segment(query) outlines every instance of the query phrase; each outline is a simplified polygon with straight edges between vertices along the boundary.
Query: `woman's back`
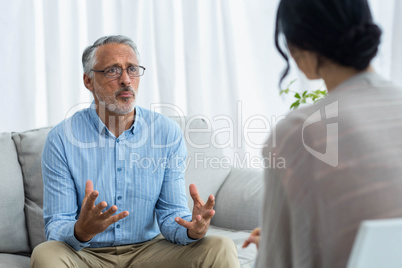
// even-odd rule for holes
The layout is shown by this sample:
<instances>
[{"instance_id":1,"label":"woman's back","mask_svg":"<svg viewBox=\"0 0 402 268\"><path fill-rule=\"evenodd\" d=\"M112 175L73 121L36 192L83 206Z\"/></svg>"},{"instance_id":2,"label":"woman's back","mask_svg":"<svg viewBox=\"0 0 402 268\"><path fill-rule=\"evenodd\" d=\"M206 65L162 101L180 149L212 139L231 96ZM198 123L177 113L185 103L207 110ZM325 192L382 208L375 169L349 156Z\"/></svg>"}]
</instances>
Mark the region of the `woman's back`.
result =
<instances>
[{"instance_id":1,"label":"woman's back","mask_svg":"<svg viewBox=\"0 0 402 268\"><path fill-rule=\"evenodd\" d=\"M332 91L327 98L313 106L293 112L277 127L275 145L272 134L268 143L269 147L264 152L264 156L274 153L276 158L284 157L286 165L285 169L268 169L266 176L266 197L264 210L260 252L257 267L345 267L361 220L369 219L402 217L402 89L391 84L372 72L364 72L348 80Z\"/></svg>"}]
</instances>

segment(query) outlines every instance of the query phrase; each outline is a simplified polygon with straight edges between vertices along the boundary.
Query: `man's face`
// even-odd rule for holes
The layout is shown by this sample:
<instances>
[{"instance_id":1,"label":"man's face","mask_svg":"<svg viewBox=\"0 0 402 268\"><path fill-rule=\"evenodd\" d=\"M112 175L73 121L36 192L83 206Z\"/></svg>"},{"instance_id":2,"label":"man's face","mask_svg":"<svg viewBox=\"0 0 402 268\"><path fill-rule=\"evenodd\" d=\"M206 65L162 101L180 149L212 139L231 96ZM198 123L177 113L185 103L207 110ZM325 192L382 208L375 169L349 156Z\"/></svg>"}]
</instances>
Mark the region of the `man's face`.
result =
<instances>
[{"instance_id":1,"label":"man's face","mask_svg":"<svg viewBox=\"0 0 402 268\"><path fill-rule=\"evenodd\" d=\"M93 78L91 78L86 74L84 74L84 82L86 86L94 95L95 103L99 109L104 109L104 113L111 114L124 115L133 112L135 105L135 100L138 90L140 79L139 77L130 77L126 70L123 70L122 75L117 78L109 78L105 77L103 72L93 72ZM116 66L125 69L127 68L133 65L138 65L138 60L136 55L132 48L127 45L121 44L108 44L99 47L96 52L96 63L93 69L99 70L103 70L108 67Z\"/></svg>"}]
</instances>

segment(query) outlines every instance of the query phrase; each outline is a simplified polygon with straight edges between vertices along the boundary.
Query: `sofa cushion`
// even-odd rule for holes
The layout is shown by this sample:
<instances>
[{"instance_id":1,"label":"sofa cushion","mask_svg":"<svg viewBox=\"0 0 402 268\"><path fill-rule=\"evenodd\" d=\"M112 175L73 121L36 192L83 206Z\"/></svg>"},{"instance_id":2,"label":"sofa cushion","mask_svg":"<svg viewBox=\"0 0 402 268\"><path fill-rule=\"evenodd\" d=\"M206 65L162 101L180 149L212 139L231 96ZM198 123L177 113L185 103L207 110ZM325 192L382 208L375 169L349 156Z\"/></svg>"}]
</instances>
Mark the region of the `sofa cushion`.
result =
<instances>
[{"instance_id":1,"label":"sofa cushion","mask_svg":"<svg viewBox=\"0 0 402 268\"><path fill-rule=\"evenodd\" d=\"M189 194L189 185L193 183L196 185L201 198L206 201L211 194L216 195L220 187L226 178L230 171L230 167L229 163L223 164L221 165L215 161L220 161L225 157L223 149L217 148L212 144L213 132L212 126L204 118L198 117L169 117L172 119L180 126L183 132L188 152L187 161L187 169L185 175L188 201L188 205L191 211L193 207L193 201Z\"/></svg>"},{"instance_id":2,"label":"sofa cushion","mask_svg":"<svg viewBox=\"0 0 402 268\"><path fill-rule=\"evenodd\" d=\"M236 230L252 230L258 226L259 226L259 218L255 215L261 215L264 189L264 174L263 170L249 169L244 168L240 169L233 169L217 194L215 207L216 213L212 220L212 224L217 226L224 227Z\"/></svg>"},{"instance_id":3,"label":"sofa cushion","mask_svg":"<svg viewBox=\"0 0 402 268\"><path fill-rule=\"evenodd\" d=\"M30 266L30 257L21 255L8 254L4 254L0 253L0 268L29 268Z\"/></svg>"},{"instance_id":4,"label":"sofa cushion","mask_svg":"<svg viewBox=\"0 0 402 268\"><path fill-rule=\"evenodd\" d=\"M42 151L47 135L51 128L41 128L43 129L32 130L20 133L13 133L12 136L17 149L19 162L22 170L25 195L25 214L28 230L30 246L32 250L37 245L45 240L43 213L43 182L41 170L41 159Z\"/></svg>"},{"instance_id":5,"label":"sofa cushion","mask_svg":"<svg viewBox=\"0 0 402 268\"><path fill-rule=\"evenodd\" d=\"M0 235L1 239L0 246L0 252L10 253L25 252L30 252L30 249L28 239L28 234L25 222L24 207L24 196L22 172L19 164L16 149L9 133L0 133L0 210L2 214L0 218Z\"/></svg>"}]
</instances>

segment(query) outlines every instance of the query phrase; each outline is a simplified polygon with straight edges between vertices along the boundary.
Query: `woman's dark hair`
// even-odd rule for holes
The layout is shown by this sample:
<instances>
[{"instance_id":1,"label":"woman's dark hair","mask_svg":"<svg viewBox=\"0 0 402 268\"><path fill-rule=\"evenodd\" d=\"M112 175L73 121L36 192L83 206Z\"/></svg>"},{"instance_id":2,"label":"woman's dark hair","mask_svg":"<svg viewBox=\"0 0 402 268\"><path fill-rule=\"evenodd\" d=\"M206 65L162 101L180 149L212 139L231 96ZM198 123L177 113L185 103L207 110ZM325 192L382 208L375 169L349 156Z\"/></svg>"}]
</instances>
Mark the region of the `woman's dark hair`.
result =
<instances>
[{"instance_id":1,"label":"woman's dark hair","mask_svg":"<svg viewBox=\"0 0 402 268\"><path fill-rule=\"evenodd\" d=\"M322 56L342 65L352 67L358 70L363 70L367 68L372 58L376 55L380 41L381 31L378 26L374 24L367 0L281 0L277 11L275 35L275 44L279 52L287 62L287 66L282 75L280 82L281 83L288 73L290 68L288 56L280 46L279 34L283 33L288 44L298 48L315 52L320 56Z\"/></svg>"}]
</instances>

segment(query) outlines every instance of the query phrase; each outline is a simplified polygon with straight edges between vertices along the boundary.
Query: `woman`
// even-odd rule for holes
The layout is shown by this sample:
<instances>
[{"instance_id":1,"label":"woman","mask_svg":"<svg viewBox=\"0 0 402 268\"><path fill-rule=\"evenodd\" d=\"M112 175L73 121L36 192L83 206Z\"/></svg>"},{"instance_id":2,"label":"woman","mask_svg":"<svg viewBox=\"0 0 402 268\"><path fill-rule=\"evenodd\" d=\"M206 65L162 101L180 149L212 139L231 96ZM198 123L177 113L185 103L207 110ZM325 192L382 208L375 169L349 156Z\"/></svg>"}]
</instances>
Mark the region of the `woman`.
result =
<instances>
[{"instance_id":1,"label":"woman","mask_svg":"<svg viewBox=\"0 0 402 268\"><path fill-rule=\"evenodd\" d=\"M303 267L346 267L360 222L367 219L402 217L402 89L379 77L370 66L370 62L376 54L380 41L381 31L373 22L367 0L280 0L276 23L276 46L288 63L288 58L281 46L280 40L283 35L289 51L301 71L310 79L323 78L329 93L326 98L312 106L294 111L277 126L275 135L271 135L263 155L274 154L285 159L286 169L271 168L266 171L265 199L261 233L257 229L246 244L260 239L256 268ZM288 74L289 63L281 80Z\"/></svg>"}]
</instances>

